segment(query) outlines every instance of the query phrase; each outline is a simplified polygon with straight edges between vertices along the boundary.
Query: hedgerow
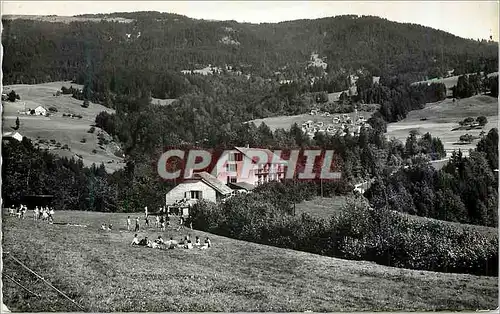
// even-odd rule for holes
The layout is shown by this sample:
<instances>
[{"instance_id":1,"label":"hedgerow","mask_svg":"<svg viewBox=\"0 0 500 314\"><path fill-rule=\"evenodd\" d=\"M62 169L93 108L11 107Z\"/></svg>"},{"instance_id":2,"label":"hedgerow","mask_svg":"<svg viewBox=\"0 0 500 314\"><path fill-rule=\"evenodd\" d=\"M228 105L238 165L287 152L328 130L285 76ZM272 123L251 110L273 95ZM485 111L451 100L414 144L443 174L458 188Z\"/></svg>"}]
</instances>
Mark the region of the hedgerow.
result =
<instances>
[{"instance_id":1,"label":"hedgerow","mask_svg":"<svg viewBox=\"0 0 500 314\"><path fill-rule=\"evenodd\" d=\"M340 258L371 261L384 265L412 269L445 272L468 273L478 275L498 276L498 235L481 233L469 226L448 223L436 220L415 218L411 216L386 210L372 210L365 201L350 200L340 215L332 217L329 221L308 215L294 216L284 207L275 206L268 195L255 194L235 196L223 204L218 205L202 201L193 208L193 226L198 229L242 240Z\"/></svg>"}]
</instances>

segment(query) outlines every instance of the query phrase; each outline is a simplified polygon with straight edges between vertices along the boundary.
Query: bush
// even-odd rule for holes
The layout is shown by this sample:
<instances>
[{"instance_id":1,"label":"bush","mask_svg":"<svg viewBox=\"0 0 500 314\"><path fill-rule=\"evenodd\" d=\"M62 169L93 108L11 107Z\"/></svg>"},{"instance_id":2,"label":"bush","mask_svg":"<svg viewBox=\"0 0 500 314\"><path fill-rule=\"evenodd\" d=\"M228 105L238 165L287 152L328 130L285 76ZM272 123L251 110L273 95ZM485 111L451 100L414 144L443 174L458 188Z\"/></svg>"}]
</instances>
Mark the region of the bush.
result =
<instances>
[{"instance_id":1,"label":"bush","mask_svg":"<svg viewBox=\"0 0 500 314\"><path fill-rule=\"evenodd\" d=\"M460 136L459 140L462 142L470 143L474 140L473 139L472 135L468 134L466 134L461 136Z\"/></svg>"},{"instance_id":2,"label":"bush","mask_svg":"<svg viewBox=\"0 0 500 314\"><path fill-rule=\"evenodd\" d=\"M80 142L82 143L86 143L86 139L84 138L82 138Z\"/></svg>"},{"instance_id":3,"label":"bush","mask_svg":"<svg viewBox=\"0 0 500 314\"><path fill-rule=\"evenodd\" d=\"M333 217L329 222L305 214L299 217L288 214L285 206L276 207L267 195L258 192L246 195L237 195L220 205L207 202L200 202L191 210L193 226L198 229L238 239L335 257L360 260L367 260L389 266L432 271L469 273L479 275L498 276L498 238L496 234L486 235L479 233L470 227L458 226L436 220L415 218L404 214L383 210L374 210L369 208L366 202L350 201L338 217Z\"/></svg>"},{"instance_id":4,"label":"bush","mask_svg":"<svg viewBox=\"0 0 500 314\"><path fill-rule=\"evenodd\" d=\"M58 109L55 107L52 106L47 109L51 112L58 112Z\"/></svg>"},{"instance_id":5,"label":"bush","mask_svg":"<svg viewBox=\"0 0 500 314\"><path fill-rule=\"evenodd\" d=\"M93 126L86 132L90 133L94 133L95 129L95 127Z\"/></svg>"},{"instance_id":6,"label":"bush","mask_svg":"<svg viewBox=\"0 0 500 314\"><path fill-rule=\"evenodd\" d=\"M96 154L97 152L96 148L95 150L94 148L92 151L93 154Z\"/></svg>"},{"instance_id":7,"label":"bush","mask_svg":"<svg viewBox=\"0 0 500 314\"><path fill-rule=\"evenodd\" d=\"M11 102L15 102L15 101L20 99L20 96L13 90L7 94L8 98L9 101Z\"/></svg>"},{"instance_id":8,"label":"bush","mask_svg":"<svg viewBox=\"0 0 500 314\"><path fill-rule=\"evenodd\" d=\"M344 215L343 220L337 227L341 229L346 224L359 224L363 226L361 233L354 238L358 241L357 246L363 249L356 251L359 259L370 260L391 266L415 269L446 272L469 273L480 275L498 275L498 266L495 261L498 257L498 235L487 236L476 231L471 227L459 226L428 219L418 219L394 212L382 211L367 211L364 207L360 209L348 212ZM349 248L353 248L352 243L346 242Z\"/></svg>"},{"instance_id":9,"label":"bush","mask_svg":"<svg viewBox=\"0 0 500 314\"><path fill-rule=\"evenodd\" d=\"M485 126L488 122L487 118L484 116L479 116L476 120L479 124L481 126Z\"/></svg>"},{"instance_id":10,"label":"bush","mask_svg":"<svg viewBox=\"0 0 500 314\"><path fill-rule=\"evenodd\" d=\"M116 156L122 158L124 153L121 149L119 149L115 151L114 154Z\"/></svg>"}]
</instances>

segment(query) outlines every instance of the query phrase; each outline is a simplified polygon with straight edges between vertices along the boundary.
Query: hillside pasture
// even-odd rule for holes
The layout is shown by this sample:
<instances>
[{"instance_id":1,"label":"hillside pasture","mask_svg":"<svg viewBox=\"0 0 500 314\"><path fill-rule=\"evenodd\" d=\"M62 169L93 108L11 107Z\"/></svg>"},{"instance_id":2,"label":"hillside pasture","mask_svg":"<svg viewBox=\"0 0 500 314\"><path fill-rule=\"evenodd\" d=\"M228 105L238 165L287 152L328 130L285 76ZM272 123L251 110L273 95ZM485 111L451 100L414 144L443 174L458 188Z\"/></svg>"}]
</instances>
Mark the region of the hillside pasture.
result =
<instances>
[{"instance_id":1,"label":"hillside pasture","mask_svg":"<svg viewBox=\"0 0 500 314\"><path fill-rule=\"evenodd\" d=\"M446 86L447 92L447 96L452 96L452 87L457 85L458 80L459 76L458 75L456 76L452 76L444 78L437 78L411 83L414 84L425 84L438 83L442 83ZM497 76L499 72L495 72L487 74L488 77Z\"/></svg>"},{"instance_id":2,"label":"hillside pasture","mask_svg":"<svg viewBox=\"0 0 500 314\"><path fill-rule=\"evenodd\" d=\"M4 93L14 90L19 94L21 99L14 102L2 101L3 113L3 132L11 132L18 116L20 120L20 128L16 131L29 138L41 148L46 148L60 156L81 158L84 164L89 166L93 163L99 164L104 163L107 171L112 172L123 167L122 158L115 155L119 147L106 132L96 127L92 134L87 132L95 122L95 118L99 112L104 111L114 114L114 110L92 102L88 108L81 107L83 101L75 99L70 95L53 96L63 86L68 87L82 88L82 86L66 82L53 82L44 84L30 85L20 84L16 85L4 86ZM51 107L57 108L57 112L52 112L49 117L24 115L19 113L29 109L35 109L39 104L47 110ZM102 146L98 145L98 132L103 133L105 138L111 143ZM75 117L63 117L63 115L81 115L82 119ZM60 149L64 145L68 145L71 151ZM57 146L53 144L61 143ZM85 143L81 142L85 139Z\"/></svg>"},{"instance_id":3,"label":"hillside pasture","mask_svg":"<svg viewBox=\"0 0 500 314\"><path fill-rule=\"evenodd\" d=\"M388 123L386 136L390 138L394 137L404 143L411 130L417 130L422 134L429 132L432 136L440 138L448 155L454 150L461 149L467 156L469 149L475 148L477 144L477 140L469 144L461 145L456 145L461 135L470 134L478 137L482 130L486 133L493 128L498 127L498 99L496 98L484 95L478 95L472 97L458 100L446 99L443 101L428 104L422 109L409 112L406 118L395 123ZM483 115L487 117L488 122L483 129L463 130L451 131L455 128L459 126L458 122L463 120L468 117L476 118ZM420 119L426 119L424 122Z\"/></svg>"},{"instance_id":4,"label":"hillside pasture","mask_svg":"<svg viewBox=\"0 0 500 314\"><path fill-rule=\"evenodd\" d=\"M327 197L316 197L311 200L302 202L296 205L296 215L300 215L304 213L309 214L314 217L326 219L328 220L332 215L336 215L341 212L343 207L347 202L348 196L336 196L331 198Z\"/></svg>"},{"instance_id":5,"label":"hillside pasture","mask_svg":"<svg viewBox=\"0 0 500 314\"><path fill-rule=\"evenodd\" d=\"M178 240L187 234L211 238L213 247L207 250L162 250L129 246L134 233L126 231L125 220L128 214L114 214L68 211L55 213L55 224L37 223L29 218L22 220L4 215L3 224L3 250L11 254L67 294L87 311L100 312L152 311L156 312L171 311L274 311L278 312L297 311L311 311L320 312L333 311L460 310L493 309L497 307L498 295L498 278L408 270L382 266L370 262L344 260L235 240L198 231L185 229L177 231L172 227L165 232L157 232L154 227L139 231L139 238L146 236L155 239L160 233L165 240L171 237ZM64 311L77 311L77 307L57 294L4 255L4 272L41 297L34 296L3 277L3 302L13 311L33 312ZM102 223L111 223L115 226L113 231L98 230Z\"/></svg>"},{"instance_id":6,"label":"hillside pasture","mask_svg":"<svg viewBox=\"0 0 500 314\"><path fill-rule=\"evenodd\" d=\"M458 80L459 76L449 76L451 77L441 78L435 78L427 80L415 82L411 84L426 84L439 83L443 83L446 87L447 91L447 95L451 96L451 88L456 85Z\"/></svg>"},{"instance_id":7,"label":"hillside pasture","mask_svg":"<svg viewBox=\"0 0 500 314\"><path fill-rule=\"evenodd\" d=\"M152 103L154 105L167 106L171 105L178 99L166 99L152 98L151 104Z\"/></svg>"}]
</instances>

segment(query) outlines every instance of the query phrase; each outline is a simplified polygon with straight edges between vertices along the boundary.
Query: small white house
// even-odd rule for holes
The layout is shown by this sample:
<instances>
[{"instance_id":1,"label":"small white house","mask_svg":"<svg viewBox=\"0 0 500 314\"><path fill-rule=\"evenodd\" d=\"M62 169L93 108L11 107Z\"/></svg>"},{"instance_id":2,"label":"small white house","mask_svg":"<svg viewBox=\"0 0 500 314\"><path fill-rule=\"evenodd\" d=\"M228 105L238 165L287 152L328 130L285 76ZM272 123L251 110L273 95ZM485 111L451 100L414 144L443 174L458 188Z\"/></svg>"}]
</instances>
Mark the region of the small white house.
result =
<instances>
[{"instance_id":1,"label":"small white house","mask_svg":"<svg viewBox=\"0 0 500 314\"><path fill-rule=\"evenodd\" d=\"M40 106L39 106L34 109L35 113L35 115L41 115L45 116L47 112L47 111L44 107Z\"/></svg>"},{"instance_id":2,"label":"small white house","mask_svg":"<svg viewBox=\"0 0 500 314\"><path fill-rule=\"evenodd\" d=\"M20 133L16 132L5 132L4 134L3 132L2 138L5 139L9 140L12 139L16 140L20 142L22 141L23 137Z\"/></svg>"}]
</instances>

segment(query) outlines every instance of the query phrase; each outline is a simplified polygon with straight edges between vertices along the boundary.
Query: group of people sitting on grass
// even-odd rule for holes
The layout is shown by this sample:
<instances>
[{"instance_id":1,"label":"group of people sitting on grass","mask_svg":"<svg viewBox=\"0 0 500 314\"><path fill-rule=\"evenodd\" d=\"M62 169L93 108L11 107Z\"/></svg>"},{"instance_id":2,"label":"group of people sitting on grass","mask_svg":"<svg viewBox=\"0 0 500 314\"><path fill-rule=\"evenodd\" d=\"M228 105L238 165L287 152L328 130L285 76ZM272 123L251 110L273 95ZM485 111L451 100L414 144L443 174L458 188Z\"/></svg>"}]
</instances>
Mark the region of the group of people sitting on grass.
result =
<instances>
[{"instance_id":1,"label":"group of people sitting on grass","mask_svg":"<svg viewBox=\"0 0 500 314\"><path fill-rule=\"evenodd\" d=\"M103 230L112 230L112 224L106 225L107 224L102 224L100 229Z\"/></svg>"},{"instance_id":2,"label":"group of people sitting on grass","mask_svg":"<svg viewBox=\"0 0 500 314\"><path fill-rule=\"evenodd\" d=\"M141 240L138 239L138 235L136 233L130 245L146 246L147 247L161 249L173 249L178 248L191 249L196 248L203 249L207 249L211 247L211 241L207 236L202 246L200 238L197 235L193 244L189 235L184 237L181 241L175 241L172 237L165 242L160 234L157 239L152 241L146 237Z\"/></svg>"}]
</instances>

